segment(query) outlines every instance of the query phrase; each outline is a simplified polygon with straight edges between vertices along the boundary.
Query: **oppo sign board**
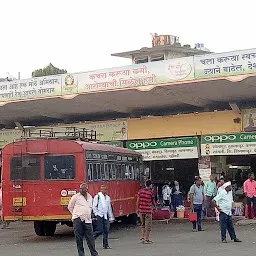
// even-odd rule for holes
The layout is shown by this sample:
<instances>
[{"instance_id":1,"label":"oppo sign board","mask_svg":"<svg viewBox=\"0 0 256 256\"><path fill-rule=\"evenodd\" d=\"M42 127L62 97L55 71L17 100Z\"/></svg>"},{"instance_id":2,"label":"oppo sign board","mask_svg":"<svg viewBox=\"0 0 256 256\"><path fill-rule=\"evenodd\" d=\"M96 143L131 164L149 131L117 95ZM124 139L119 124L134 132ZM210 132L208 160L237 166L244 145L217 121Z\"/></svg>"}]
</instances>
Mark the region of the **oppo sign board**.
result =
<instances>
[{"instance_id":1,"label":"oppo sign board","mask_svg":"<svg viewBox=\"0 0 256 256\"><path fill-rule=\"evenodd\" d=\"M204 136L202 141L208 143L223 143L227 142L234 141L237 139L237 135L233 134L226 134L228 135L223 134L221 135L210 135Z\"/></svg>"},{"instance_id":2,"label":"oppo sign board","mask_svg":"<svg viewBox=\"0 0 256 256\"><path fill-rule=\"evenodd\" d=\"M158 143L155 141L146 141L144 142L133 142L129 143L129 148L135 150L147 149L148 148L153 148L157 147Z\"/></svg>"},{"instance_id":3,"label":"oppo sign board","mask_svg":"<svg viewBox=\"0 0 256 256\"><path fill-rule=\"evenodd\" d=\"M242 133L232 134L228 134L210 135L202 136L201 145L201 154L204 155L247 155L256 154L256 133L250 132L246 132Z\"/></svg>"}]
</instances>

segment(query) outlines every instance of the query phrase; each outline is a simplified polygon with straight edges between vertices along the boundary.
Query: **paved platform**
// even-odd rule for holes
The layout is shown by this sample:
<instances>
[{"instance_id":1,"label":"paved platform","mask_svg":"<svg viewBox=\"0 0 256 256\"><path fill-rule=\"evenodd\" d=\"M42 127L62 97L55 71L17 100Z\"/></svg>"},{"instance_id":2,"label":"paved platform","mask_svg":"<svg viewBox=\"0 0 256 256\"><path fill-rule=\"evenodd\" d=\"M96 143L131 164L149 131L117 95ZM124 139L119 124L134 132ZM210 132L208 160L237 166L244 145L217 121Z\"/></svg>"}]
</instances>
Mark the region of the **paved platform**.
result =
<instances>
[{"instance_id":1,"label":"paved platform","mask_svg":"<svg viewBox=\"0 0 256 256\"><path fill-rule=\"evenodd\" d=\"M220 243L218 223L204 223L205 232L199 232L195 233L191 232L191 224L187 222L183 223L154 223L153 228L152 239L155 243L151 245L144 245L139 242L140 235L140 231L139 227L116 225L112 228L110 235L110 244L114 249L105 251L101 247L101 239L97 239L97 247L100 255L113 256L168 256L172 255L179 256L195 255L206 256L220 255L231 256L239 256L254 255L256 251L256 229L252 226L236 226L237 234L243 243L234 243L228 240L229 244L224 244ZM77 253L72 229L70 228L59 226L55 237L37 237L34 233L32 223L12 223L8 229L4 230L0 230L0 255L11 256L77 256Z\"/></svg>"},{"instance_id":2,"label":"paved platform","mask_svg":"<svg viewBox=\"0 0 256 256\"><path fill-rule=\"evenodd\" d=\"M256 219L243 219L238 221L237 220L236 225L244 225L242 226L251 225L256 225Z\"/></svg>"}]
</instances>

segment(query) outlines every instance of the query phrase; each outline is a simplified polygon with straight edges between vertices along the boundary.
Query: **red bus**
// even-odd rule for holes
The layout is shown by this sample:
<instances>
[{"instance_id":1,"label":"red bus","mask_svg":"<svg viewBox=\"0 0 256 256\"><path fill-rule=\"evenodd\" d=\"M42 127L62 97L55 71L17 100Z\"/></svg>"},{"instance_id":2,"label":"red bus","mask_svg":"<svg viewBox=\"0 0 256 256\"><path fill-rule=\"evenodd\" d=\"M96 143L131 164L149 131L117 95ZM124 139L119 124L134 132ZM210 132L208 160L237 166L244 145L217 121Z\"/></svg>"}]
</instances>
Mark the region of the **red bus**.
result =
<instances>
[{"instance_id":1,"label":"red bus","mask_svg":"<svg viewBox=\"0 0 256 256\"><path fill-rule=\"evenodd\" d=\"M10 144L5 147L2 152L2 180L3 202L3 219L6 221L14 221L18 220L27 221L34 221L34 225L35 233L39 236L49 236L54 235L57 223L65 224L72 227L71 216L67 209L70 198L79 191L79 185L83 182L88 182L89 188L89 192L93 196L98 192L102 183L108 183L109 194L112 199L115 218L128 218L134 222L137 220L136 209L136 196L140 186L140 180L142 169L142 156L138 153L128 149L115 147L98 143L86 142L79 140L56 139L55 135L47 138L27 138ZM77 136L71 138L77 139Z\"/></svg>"}]
</instances>

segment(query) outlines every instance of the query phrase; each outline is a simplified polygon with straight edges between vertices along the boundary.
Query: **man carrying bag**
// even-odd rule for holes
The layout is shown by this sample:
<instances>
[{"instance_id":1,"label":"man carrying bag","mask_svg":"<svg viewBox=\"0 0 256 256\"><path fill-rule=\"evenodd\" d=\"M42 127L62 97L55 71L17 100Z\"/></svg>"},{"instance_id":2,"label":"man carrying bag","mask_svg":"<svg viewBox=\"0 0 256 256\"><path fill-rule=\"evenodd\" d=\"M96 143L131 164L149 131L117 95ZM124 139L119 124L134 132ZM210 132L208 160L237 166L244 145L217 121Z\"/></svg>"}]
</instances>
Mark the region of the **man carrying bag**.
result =
<instances>
[{"instance_id":1,"label":"man carrying bag","mask_svg":"<svg viewBox=\"0 0 256 256\"><path fill-rule=\"evenodd\" d=\"M108 242L108 237L110 225L110 222L112 222L115 220L112 209L110 197L107 194L107 186L105 185L101 185L101 192L100 192L94 197L93 204L93 212L96 218L97 218L96 223L96 229L94 232L94 237L95 239L102 234L103 234L103 248L106 249L111 249Z\"/></svg>"},{"instance_id":2,"label":"man carrying bag","mask_svg":"<svg viewBox=\"0 0 256 256\"><path fill-rule=\"evenodd\" d=\"M203 188L201 184L201 182L202 182L200 177L196 176L195 178L195 182L191 187L189 193L189 199L191 206L191 212L192 214L190 218L191 218L193 225L193 232L200 231L205 231L202 229L201 222L202 210L204 199L204 195ZM196 213L197 217L196 221L192 219L192 215L194 218L195 216L196 215L192 213Z\"/></svg>"}]
</instances>

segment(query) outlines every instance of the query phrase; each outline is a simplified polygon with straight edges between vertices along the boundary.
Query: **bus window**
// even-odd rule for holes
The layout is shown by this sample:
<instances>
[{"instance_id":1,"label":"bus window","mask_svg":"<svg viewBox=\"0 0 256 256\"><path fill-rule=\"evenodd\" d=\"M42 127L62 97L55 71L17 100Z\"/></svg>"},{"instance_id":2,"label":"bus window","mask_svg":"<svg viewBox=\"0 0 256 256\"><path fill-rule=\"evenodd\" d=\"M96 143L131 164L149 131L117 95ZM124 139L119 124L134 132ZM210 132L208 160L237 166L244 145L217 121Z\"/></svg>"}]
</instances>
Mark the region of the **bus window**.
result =
<instances>
[{"instance_id":1,"label":"bus window","mask_svg":"<svg viewBox=\"0 0 256 256\"><path fill-rule=\"evenodd\" d=\"M101 167L100 163L98 163L96 164L97 172L97 180L101 180Z\"/></svg>"},{"instance_id":2,"label":"bus window","mask_svg":"<svg viewBox=\"0 0 256 256\"><path fill-rule=\"evenodd\" d=\"M100 170L101 174L101 180L106 180L105 175L105 171L104 167L105 167L104 163L102 163L100 164L100 168L101 172Z\"/></svg>"},{"instance_id":3,"label":"bus window","mask_svg":"<svg viewBox=\"0 0 256 256\"><path fill-rule=\"evenodd\" d=\"M126 179L133 180L134 180L134 172L133 165L131 164L126 164L126 172L125 173Z\"/></svg>"},{"instance_id":4,"label":"bus window","mask_svg":"<svg viewBox=\"0 0 256 256\"><path fill-rule=\"evenodd\" d=\"M116 180L116 165L114 164L112 164L111 172L112 176L112 180Z\"/></svg>"},{"instance_id":5,"label":"bus window","mask_svg":"<svg viewBox=\"0 0 256 256\"><path fill-rule=\"evenodd\" d=\"M109 180L112 180L112 165L114 164L108 163L109 175Z\"/></svg>"},{"instance_id":6,"label":"bus window","mask_svg":"<svg viewBox=\"0 0 256 256\"><path fill-rule=\"evenodd\" d=\"M128 178L128 174L126 166L126 164L122 164L122 178L123 180L127 180Z\"/></svg>"},{"instance_id":7,"label":"bus window","mask_svg":"<svg viewBox=\"0 0 256 256\"><path fill-rule=\"evenodd\" d=\"M133 164L129 164L129 178L130 180L134 180L134 169Z\"/></svg>"},{"instance_id":8,"label":"bus window","mask_svg":"<svg viewBox=\"0 0 256 256\"><path fill-rule=\"evenodd\" d=\"M135 176L135 180L139 180L140 176L140 173L138 164L134 164Z\"/></svg>"},{"instance_id":9,"label":"bus window","mask_svg":"<svg viewBox=\"0 0 256 256\"><path fill-rule=\"evenodd\" d=\"M93 175L92 176L94 181L98 180L97 179L97 167L96 163L93 163L93 168L92 173Z\"/></svg>"},{"instance_id":10,"label":"bus window","mask_svg":"<svg viewBox=\"0 0 256 256\"><path fill-rule=\"evenodd\" d=\"M125 173L124 171L125 179L128 180L129 178L129 166L127 163L124 168L125 168Z\"/></svg>"},{"instance_id":11,"label":"bus window","mask_svg":"<svg viewBox=\"0 0 256 256\"><path fill-rule=\"evenodd\" d=\"M69 155L64 155L60 156L45 156L44 160L45 172L45 179L50 180L71 180L75 179L75 156Z\"/></svg>"},{"instance_id":12,"label":"bus window","mask_svg":"<svg viewBox=\"0 0 256 256\"><path fill-rule=\"evenodd\" d=\"M117 170L116 177L117 180L122 180L122 168L121 164L117 164L116 166Z\"/></svg>"},{"instance_id":13,"label":"bus window","mask_svg":"<svg viewBox=\"0 0 256 256\"><path fill-rule=\"evenodd\" d=\"M104 170L105 174L104 177L105 175L105 180L109 180L109 164L108 163L104 163Z\"/></svg>"},{"instance_id":14,"label":"bus window","mask_svg":"<svg viewBox=\"0 0 256 256\"><path fill-rule=\"evenodd\" d=\"M87 173L88 181L92 181L93 179L93 164L92 163L88 163L87 166Z\"/></svg>"},{"instance_id":15,"label":"bus window","mask_svg":"<svg viewBox=\"0 0 256 256\"><path fill-rule=\"evenodd\" d=\"M41 171L40 157L38 156L24 156L22 157L13 157L11 160L11 165L10 163L11 171L10 169L11 180L15 181L16 180L40 180L40 169Z\"/></svg>"}]
</instances>

